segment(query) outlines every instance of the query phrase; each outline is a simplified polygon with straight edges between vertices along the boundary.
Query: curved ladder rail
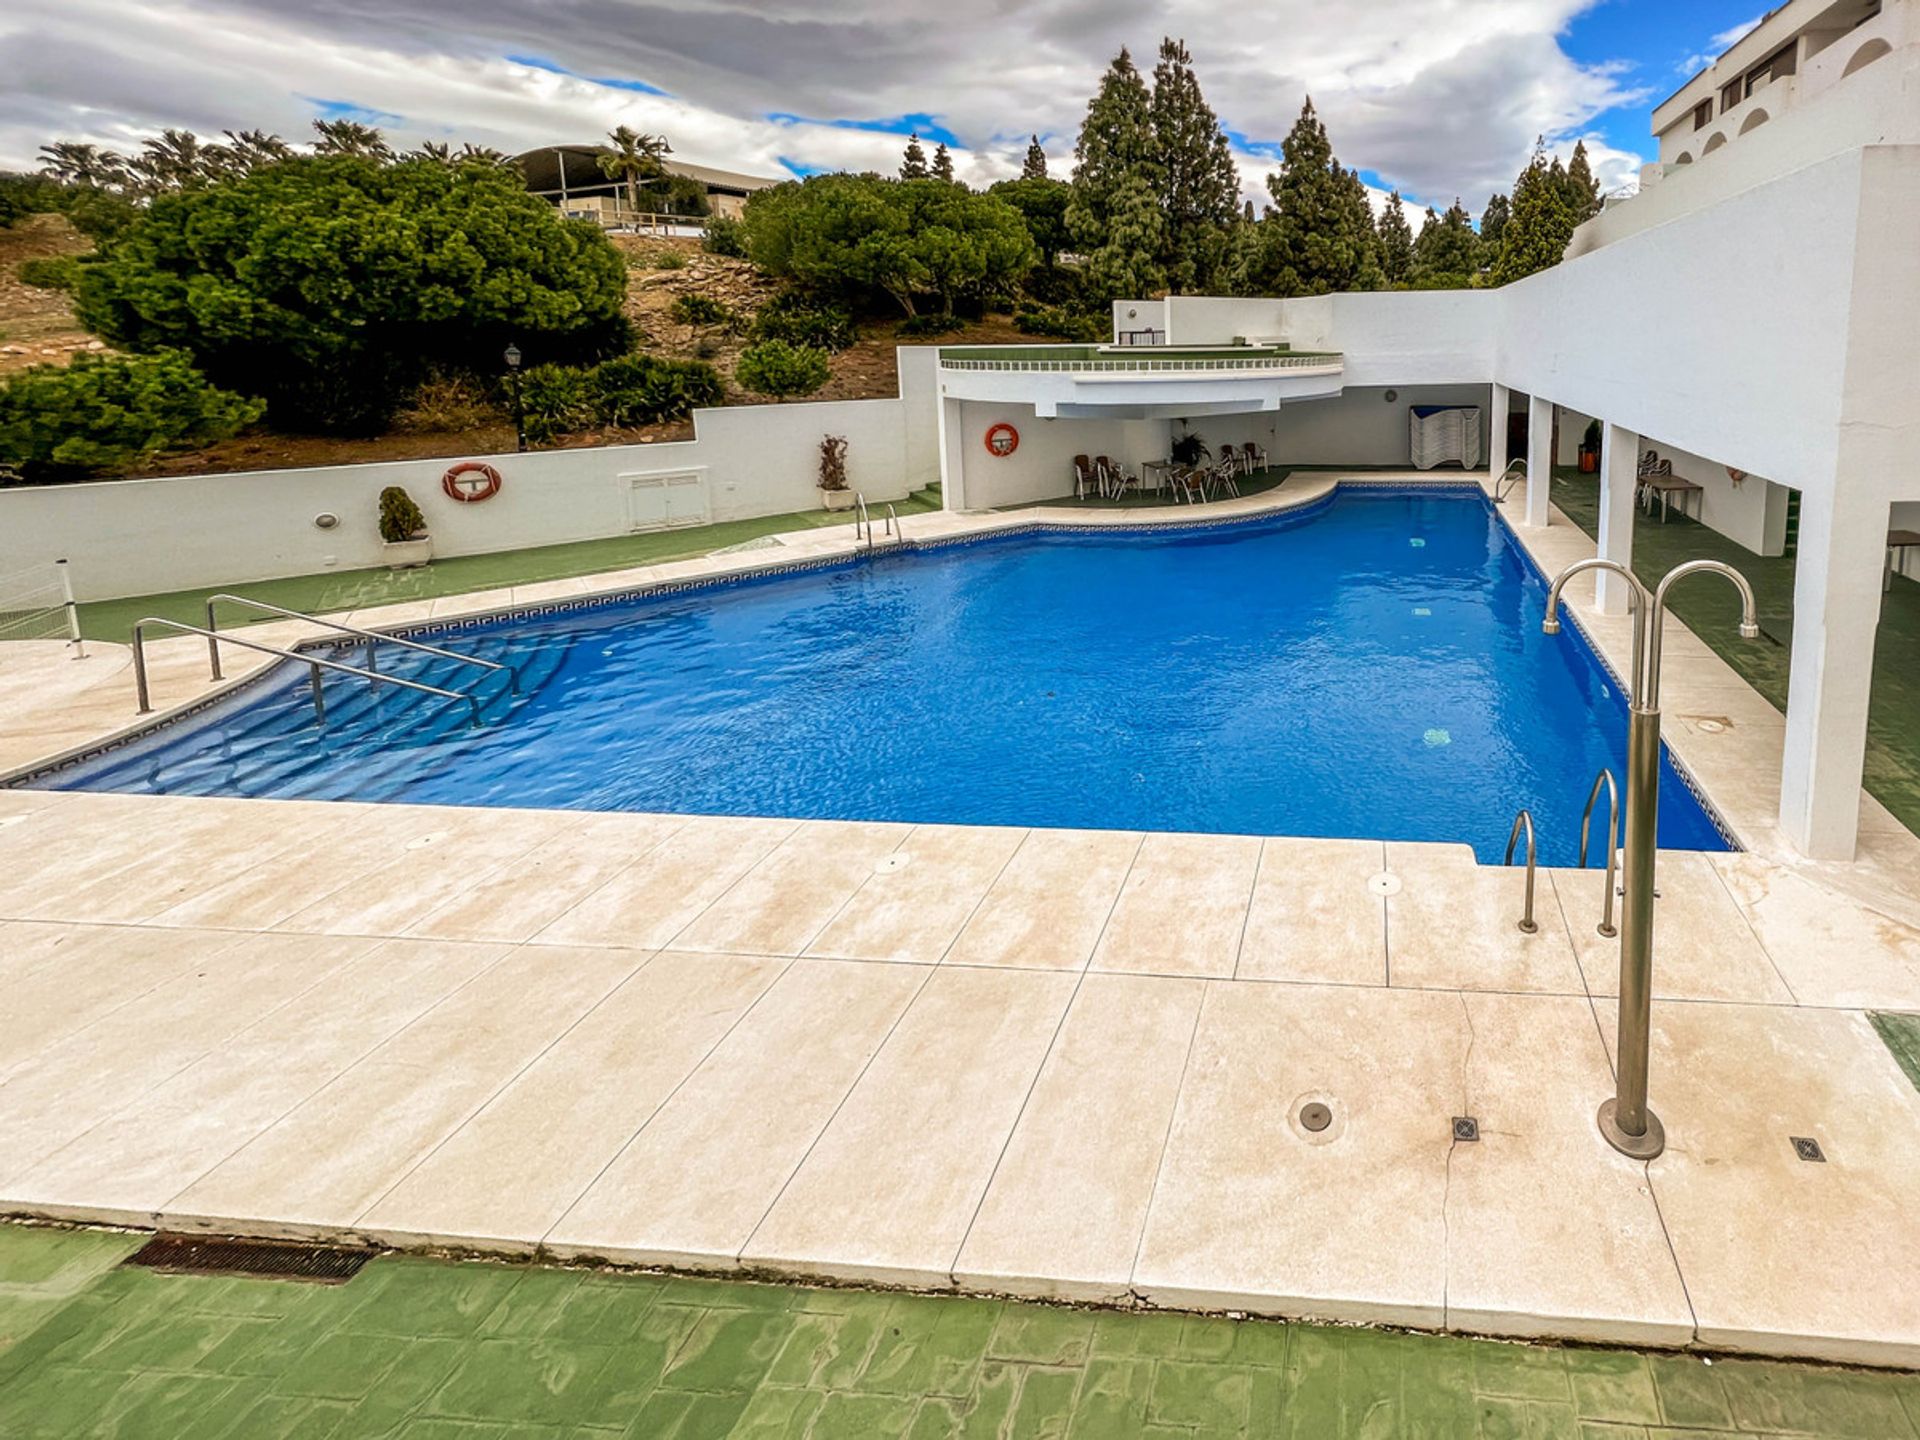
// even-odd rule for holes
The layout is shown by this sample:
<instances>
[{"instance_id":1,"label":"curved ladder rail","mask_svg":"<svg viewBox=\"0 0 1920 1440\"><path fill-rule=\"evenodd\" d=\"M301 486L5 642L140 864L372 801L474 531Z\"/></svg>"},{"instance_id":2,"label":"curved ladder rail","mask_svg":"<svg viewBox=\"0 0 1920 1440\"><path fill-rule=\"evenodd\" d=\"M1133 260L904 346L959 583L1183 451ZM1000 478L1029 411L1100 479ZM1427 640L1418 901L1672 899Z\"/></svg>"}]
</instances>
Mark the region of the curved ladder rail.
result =
<instances>
[{"instance_id":1,"label":"curved ladder rail","mask_svg":"<svg viewBox=\"0 0 1920 1440\"><path fill-rule=\"evenodd\" d=\"M1508 465L1494 485L1493 503L1497 505L1505 503L1506 498L1513 488L1527 479L1527 462L1523 459L1515 459Z\"/></svg>"},{"instance_id":2,"label":"curved ladder rail","mask_svg":"<svg viewBox=\"0 0 1920 1440\"><path fill-rule=\"evenodd\" d=\"M904 539L895 507L892 503L887 503L886 508L885 528L883 533L897 541Z\"/></svg>"},{"instance_id":3,"label":"curved ladder rail","mask_svg":"<svg viewBox=\"0 0 1920 1440\"><path fill-rule=\"evenodd\" d=\"M873 544L873 534L871 517L863 493L857 491L854 497L856 544L860 543L863 538L870 550Z\"/></svg>"},{"instance_id":4,"label":"curved ladder rail","mask_svg":"<svg viewBox=\"0 0 1920 1440\"><path fill-rule=\"evenodd\" d=\"M1578 865L1584 869L1588 862L1590 826L1595 804L1604 785L1609 797L1609 817L1607 835L1607 856L1602 919L1596 928L1597 934L1609 938L1617 937L1618 931L1613 921L1616 868L1618 863L1620 806L1618 790L1611 769L1603 768L1596 777L1583 813Z\"/></svg>"},{"instance_id":5,"label":"curved ladder rail","mask_svg":"<svg viewBox=\"0 0 1920 1440\"><path fill-rule=\"evenodd\" d=\"M353 626L243 596L223 592L210 595L207 600L208 632L217 632L216 605L221 602L243 606L291 619L303 620L333 632L360 637L375 643L388 643L419 652L496 671L507 671L514 694L518 693L519 673L511 666L393 635ZM223 679L218 650L219 639L230 637L210 635L208 643L214 681ZM367 645L368 671L375 672L375 644Z\"/></svg>"},{"instance_id":6,"label":"curved ladder rail","mask_svg":"<svg viewBox=\"0 0 1920 1440\"><path fill-rule=\"evenodd\" d=\"M464 701L469 707L472 725L477 729L481 724L480 702L471 692L455 691L291 651L229 634L216 636L215 631L162 617L145 617L135 623L133 631L133 661L139 714L152 713L145 653L145 626L158 625L212 639L217 639L308 666L316 719L325 720L325 705L320 676L321 670L331 670L362 678L373 683L395 685L455 701Z\"/></svg>"},{"instance_id":7,"label":"curved ladder rail","mask_svg":"<svg viewBox=\"0 0 1920 1440\"><path fill-rule=\"evenodd\" d=\"M1536 852L1533 822L1529 811L1523 808L1516 817L1510 835L1503 864L1511 866L1516 845L1523 831L1526 837L1526 874L1524 911L1517 928L1524 934L1534 934L1539 930L1534 915L1536 872Z\"/></svg>"}]
</instances>

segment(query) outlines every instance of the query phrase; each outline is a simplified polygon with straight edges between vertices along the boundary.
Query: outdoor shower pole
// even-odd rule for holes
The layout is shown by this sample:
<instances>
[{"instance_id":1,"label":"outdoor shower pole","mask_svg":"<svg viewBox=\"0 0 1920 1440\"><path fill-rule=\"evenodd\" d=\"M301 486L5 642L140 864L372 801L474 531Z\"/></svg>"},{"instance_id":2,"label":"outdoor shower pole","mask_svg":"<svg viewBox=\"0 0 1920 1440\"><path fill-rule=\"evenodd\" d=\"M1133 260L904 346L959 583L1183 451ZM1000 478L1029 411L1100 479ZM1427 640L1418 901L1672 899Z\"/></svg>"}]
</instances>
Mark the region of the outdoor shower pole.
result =
<instances>
[{"instance_id":1,"label":"outdoor shower pole","mask_svg":"<svg viewBox=\"0 0 1920 1440\"><path fill-rule=\"evenodd\" d=\"M1664 1127L1648 1105L1655 879L1660 755L1660 672L1665 598L1671 585L1693 573L1710 572L1725 575L1738 589L1743 607L1739 635L1755 639L1759 634L1754 596L1746 579L1721 561L1695 560L1676 566L1651 593L1627 565L1598 557L1577 562L1563 571L1550 585L1542 628L1549 635L1559 633L1558 608L1563 587L1576 573L1599 568L1621 576L1631 599L1634 624L1627 759L1618 1025L1616 1032L1616 1092L1599 1107L1596 1123L1613 1148L1635 1159L1651 1160L1665 1149Z\"/></svg>"}]
</instances>

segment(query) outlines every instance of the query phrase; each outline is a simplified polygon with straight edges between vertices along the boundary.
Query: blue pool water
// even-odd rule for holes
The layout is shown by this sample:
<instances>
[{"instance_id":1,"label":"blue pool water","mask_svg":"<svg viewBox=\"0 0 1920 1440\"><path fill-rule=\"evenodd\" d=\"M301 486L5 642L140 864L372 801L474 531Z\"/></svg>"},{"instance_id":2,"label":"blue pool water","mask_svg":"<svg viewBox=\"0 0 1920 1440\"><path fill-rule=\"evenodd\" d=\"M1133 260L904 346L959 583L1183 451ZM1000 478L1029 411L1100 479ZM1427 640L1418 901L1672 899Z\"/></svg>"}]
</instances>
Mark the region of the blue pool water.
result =
<instances>
[{"instance_id":1,"label":"blue pool water","mask_svg":"<svg viewBox=\"0 0 1920 1440\"><path fill-rule=\"evenodd\" d=\"M1623 773L1625 705L1573 627L1543 636L1544 587L1479 492L1351 488L1291 516L1199 530L1014 536L538 618L494 621L435 640L519 668L521 696L489 679L486 727L470 730L459 708L329 675L327 721L315 722L302 667L274 677L187 721L42 782L65 788L515 806L1461 841L1498 862L1516 810L1533 810L1543 863L1573 864L1583 802L1601 766ZM1662 784L1660 843L1678 848L1725 849L1711 820L1669 767ZM470 684L473 671L386 647L383 670L450 686Z\"/></svg>"}]
</instances>

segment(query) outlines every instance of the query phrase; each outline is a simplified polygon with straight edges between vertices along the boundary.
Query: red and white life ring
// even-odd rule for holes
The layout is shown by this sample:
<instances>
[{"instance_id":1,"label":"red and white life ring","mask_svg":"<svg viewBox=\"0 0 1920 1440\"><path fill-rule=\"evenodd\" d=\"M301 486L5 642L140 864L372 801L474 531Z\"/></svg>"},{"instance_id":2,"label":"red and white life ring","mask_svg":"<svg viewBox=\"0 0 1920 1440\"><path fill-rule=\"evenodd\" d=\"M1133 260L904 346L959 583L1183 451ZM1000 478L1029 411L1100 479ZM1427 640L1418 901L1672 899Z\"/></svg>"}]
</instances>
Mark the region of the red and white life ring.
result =
<instances>
[{"instance_id":1,"label":"red and white life ring","mask_svg":"<svg viewBox=\"0 0 1920 1440\"><path fill-rule=\"evenodd\" d=\"M1005 458L1014 453L1019 443L1019 434L1014 426L1005 422L999 422L989 428L985 435L985 446L989 453L998 458Z\"/></svg>"},{"instance_id":2,"label":"red and white life ring","mask_svg":"<svg viewBox=\"0 0 1920 1440\"><path fill-rule=\"evenodd\" d=\"M498 494L504 482L499 471L485 462L470 461L455 464L444 473L442 480L443 491L451 499L464 503L472 503L484 501Z\"/></svg>"},{"instance_id":3,"label":"red and white life ring","mask_svg":"<svg viewBox=\"0 0 1920 1440\"><path fill-rule=\"evenodd\" d=\"M1737 485L1744 481L1749 473L1731 466L1725 467L1730 478Z\"/></svg>"}]
</instances>

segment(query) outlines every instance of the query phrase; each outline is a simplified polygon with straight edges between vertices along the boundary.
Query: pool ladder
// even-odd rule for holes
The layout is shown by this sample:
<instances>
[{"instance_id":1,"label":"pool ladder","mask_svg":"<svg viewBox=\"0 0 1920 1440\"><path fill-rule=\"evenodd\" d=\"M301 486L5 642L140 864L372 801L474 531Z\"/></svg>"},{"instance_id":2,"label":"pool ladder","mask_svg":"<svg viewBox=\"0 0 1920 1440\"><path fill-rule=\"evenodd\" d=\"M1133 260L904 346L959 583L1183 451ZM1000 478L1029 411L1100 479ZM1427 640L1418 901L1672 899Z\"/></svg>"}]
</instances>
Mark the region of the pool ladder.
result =
<instances>
[{"instance_id":1,"label":"pool ladder","mask_svg":"<svg viewBox=\"0 0 1920 1440\"><path fill-rule=\"evenodd\" d=\"M1602 918L1595 930L1600 936L1611 938L1619 934L1613 920L1620 819L1618 790L1611 771L1603 767L1594 781L1583 813L1578 864L1583 870L1588 864L1593 812L1603 787L1610 798L1607 838L1607 856ZM1524 834L1526 871L1524 909L1517 928L1524 934L1537 934L1538 925L1535 918L1536 850L1533 821L1529 810L1523 808L1516 816L1507 844L1503 865L1511 867L1518 842Z\"/></svg>"},{"instance_id":2,"label":"pool ladder","mask_svg":"<svg viewBox=\"0 0 1920 1440\"><path fill-rule=\"evenodd\" d=\"M855 492L855 509L856 545L863 540L870 553L875 547L873 522L863 493ZM895 508L891 502L885 505L885 535L896 542L903 538Z\"/></svg>"},{"instance_id":3,"label":"pool ladder","mask_svg":"<svg viewBox=\"0 0 1920 1440\"><path fill-rule=\"evenodd\" d=\"M134 625L132 647L138 714L153 712L145 650L146 626L161 626L183 633L200 635L207 639L211 681L224 680L219 646L223 642L307 665L312 698L317 720L325 720L325 702L320 673L330 670L356 676L376 685L391 685L467 704L473 726L481 725L481 700L470 690L453 690L378 672L375 657L377 644L385 643L488 670L508 672L512 693L518 693L518 674L507 665L388 634L325 619L303 612L224 592L211 595L206 602L208 624L202 627L157 616L144 617ZM334 634L352 636L366 642L367 662L365 669L221 632L217 629L217 606L222 603L247 607L258 611L314 624Z\"/></svg>"},{"instance_id":4,"label":"pool ladder","mask_svg":"<svg viewBox=\"0 0 1920 1440\"><path fill-rule=\"evenodd\" d=\"M1506 498L1513 488L1527 479L1527 462L1523 459L1515 459L1508 465L1494 485L1493 503L1497 505L1505 503Z\"/></svg>"}]
</instances>

